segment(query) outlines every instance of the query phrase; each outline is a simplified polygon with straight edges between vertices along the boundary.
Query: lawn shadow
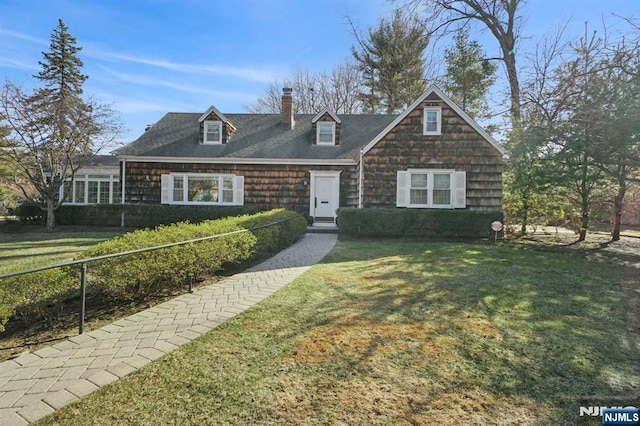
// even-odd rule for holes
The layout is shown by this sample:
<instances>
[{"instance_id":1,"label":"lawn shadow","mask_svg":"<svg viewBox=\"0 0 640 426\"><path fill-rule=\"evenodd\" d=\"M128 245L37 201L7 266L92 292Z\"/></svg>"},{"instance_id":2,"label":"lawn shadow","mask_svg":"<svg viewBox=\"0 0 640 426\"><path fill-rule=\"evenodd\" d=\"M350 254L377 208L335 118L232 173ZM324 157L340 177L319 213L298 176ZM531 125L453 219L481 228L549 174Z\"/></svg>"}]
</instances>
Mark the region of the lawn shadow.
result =
<instances>
[{"instance_id":1,"label":"lawn shadow","mask_svg":"<svg viewBox=\"0 0 640 426\"><path fill-rule=\"evenodd\" d=\"M486 398L501 400L528 401L545 406L566 421L576 421L580 399L587 395L618 397L638 389L640 373L637 335L626 332L626 320L619 310L624 303L624 295L617 283L610 285L612 277L602 274L598 266L575 257L484 245L456 243L403 243L402 255L396 255L397 245L373 242L377 248L350 252L349 263L340 264L338 254L324 261L348 276L358 276L358 283L351 283L340 304L331 303L317 307L319 316L299 332L313 334L319 350L338 358L347 368L356 371L366 371L371 361L381 353L413 363L417 373L425 375L463 393L481 389ZM431 355L433 363L416 359ZM352 350L338 350L341 343ZM408 347L407 340L421 342Z\"/></svg>"}]
</instances>

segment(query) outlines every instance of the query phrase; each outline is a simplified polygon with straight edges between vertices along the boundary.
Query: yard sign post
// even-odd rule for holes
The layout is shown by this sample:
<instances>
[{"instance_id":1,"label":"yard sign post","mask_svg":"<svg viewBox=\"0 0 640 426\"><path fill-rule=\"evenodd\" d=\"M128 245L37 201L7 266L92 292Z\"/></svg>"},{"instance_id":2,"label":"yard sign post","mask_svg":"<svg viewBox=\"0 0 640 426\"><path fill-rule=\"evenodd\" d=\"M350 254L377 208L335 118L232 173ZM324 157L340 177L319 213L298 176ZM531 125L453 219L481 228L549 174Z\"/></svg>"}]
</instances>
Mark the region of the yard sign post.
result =
<instances>
[{"instance_id":1,"label":"yard sign post","mask_svg":"<svg viewBox=\"0 0 640 426\"><path fill-rule=\"evenodd\" d=\"M491 223L491 228L495 233L494 242L498 243L497 242L497 236L499 232L503 229L503 224L499 221L495 221Z\"/></svg>"}]
</instances>

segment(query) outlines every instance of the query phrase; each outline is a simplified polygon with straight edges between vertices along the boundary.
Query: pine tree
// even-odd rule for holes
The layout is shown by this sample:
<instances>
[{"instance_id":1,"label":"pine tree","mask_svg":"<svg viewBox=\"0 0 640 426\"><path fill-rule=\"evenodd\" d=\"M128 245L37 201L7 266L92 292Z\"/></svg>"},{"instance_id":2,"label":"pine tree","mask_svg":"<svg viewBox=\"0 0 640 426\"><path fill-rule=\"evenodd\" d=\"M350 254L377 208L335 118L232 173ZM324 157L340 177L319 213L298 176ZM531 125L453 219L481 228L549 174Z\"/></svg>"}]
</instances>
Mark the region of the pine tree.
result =
<instances>
[{"instance_id":1,"label":"pine tree","mask_svg":"<svg viewBox=\"0 0 640 426\"><path fill-rule=\"evenodd\" d=\"M397 9L392 21L381 20L377 28L369 28L368 41L358 39L360 49L352 48L352 52L362 73L365 86L368 90L361 94L365 110L374 113L383 110L388 113L393 113L402 110L417 98L426 89L425 68L423 56L429 40L425 35L422 26L416 19L403 15L402 11Z\"/></svg>"},{"instance_id":2,"label":"pine tree","mask_svg":"<svg viewBox=\"0 0 640 426\"><path fill-rule=\"evenodd\" d=\"M51 37L50 52L43 52L44 61L39 61L39 64L42 68L38 74L33 76L43 82L50 96L56 97L61 100L70 97L78 97L82 95L83 91L82 86L89 77L81 73L81 69L84 65L82 60L77 56L82 49L76 45L76 39L69 34L68 28L60 18L58 21L58 27L54 29Z\"/></svg>"},{"instance_id":3,"label":"pine tree","mask_svg":"<svg viewBox=\"0 0 640 426\"><path fill-rule=\"evenodd\" d=\"M487 60L481 47L477 41L470 41L468 32L462 28L456 35L454 47L445 50L446 74L443 80L443 88L450 98L475 120L488 118L489 107L486 99L489 88L495 83L497 66Z\"/></svg>"}]
</instances>

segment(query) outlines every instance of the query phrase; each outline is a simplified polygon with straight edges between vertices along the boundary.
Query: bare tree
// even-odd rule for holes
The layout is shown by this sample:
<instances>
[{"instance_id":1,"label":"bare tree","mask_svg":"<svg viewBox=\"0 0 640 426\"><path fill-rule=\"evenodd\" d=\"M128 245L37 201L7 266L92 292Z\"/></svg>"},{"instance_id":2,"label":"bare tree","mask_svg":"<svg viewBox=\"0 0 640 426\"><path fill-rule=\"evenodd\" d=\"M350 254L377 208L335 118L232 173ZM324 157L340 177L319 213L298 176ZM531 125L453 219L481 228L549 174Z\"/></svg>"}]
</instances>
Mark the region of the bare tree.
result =
<instances>
[{"instance_id":1,"label":"bare tree","mask_svg":"<svg viewBox=\"0 0 640 426\"><path fill-rule=\"evenodd\" d=\"M413 0L409 2L415 6L425 6L425 15L429 19L424 21L428 26L428 33L435 37L442 34L455 30L472 22L477 22L491 33L500 47L501 57L487 58L487 60L498 60L504 63L510 91L510 116L513 129L519 129L521 125L521 118L520 83L516 59L516 50L520 35L520 27L522 18L519 14L520 8L527 0Z\"/></svg>"},{"instance_id":2,"label":"bare tree","mask_svg":"<svg viewBox=\"0 0 640 426\"><path fill-rule=\"evenodd\" d=\"M286 79L282 82L275 82L269 85L265 96L258 99L255 105L244 108L250 113L279 113L281 109L281 103L282 87L291 87L293 91L295 113L303 113L314 114L326 107L339 114L351 114L361 112L362 104L358 96L362 89L362 81L356 66L350 60L337 65L329 72L314 73L307 69L298 69L292 77Z\"/></svg>"}]
</instances>

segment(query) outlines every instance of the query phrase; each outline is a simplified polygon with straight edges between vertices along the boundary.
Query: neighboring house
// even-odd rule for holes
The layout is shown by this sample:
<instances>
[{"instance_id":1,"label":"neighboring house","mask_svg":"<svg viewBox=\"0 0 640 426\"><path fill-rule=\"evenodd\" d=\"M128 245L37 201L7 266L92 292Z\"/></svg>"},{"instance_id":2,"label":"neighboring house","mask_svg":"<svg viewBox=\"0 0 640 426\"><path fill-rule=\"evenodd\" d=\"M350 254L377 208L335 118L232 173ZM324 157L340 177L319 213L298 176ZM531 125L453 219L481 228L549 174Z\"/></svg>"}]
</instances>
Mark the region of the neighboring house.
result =
<instances>
[{"instance_id":1,"label":"neighboring house","mask_svg":"<svg viewBox=\"0 0 640 426\"><path fill-rule=\"evenodd\" d=\"M96 155L79 169L77 170L73 179L66 181L60 189L60 198L66 196L65 204L74 205L103 204L121 204L120 164L117 158L111 155Z\"/></svg>"},{"instance_id":2,"label":"neighboring house","mask_svg":"<svg viewBox=\"0 0 640 426\"><path fill-rule=\"evenodd\" d=\"M206 205L243 205L264 208L285 207L313 217L316 222L335 222L337 208L342 207L383 208L389 207L451 209L502 210L502 187L503 151L498 143L436 87L431 87L400 115L336 114L326 108L315 115L303 114L294 115L291 89L284 89L281 114L223 114L213 106L203 113L168 113L135 141L115 151L124 173L122 189L126 203L152 203Z\"/></svg>"}]
</instances>

